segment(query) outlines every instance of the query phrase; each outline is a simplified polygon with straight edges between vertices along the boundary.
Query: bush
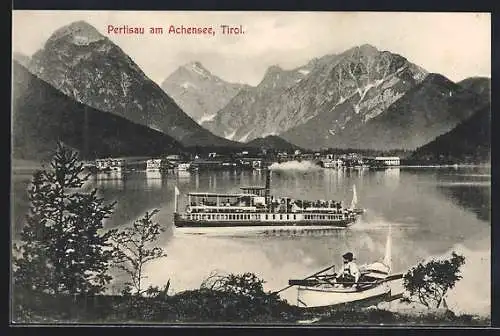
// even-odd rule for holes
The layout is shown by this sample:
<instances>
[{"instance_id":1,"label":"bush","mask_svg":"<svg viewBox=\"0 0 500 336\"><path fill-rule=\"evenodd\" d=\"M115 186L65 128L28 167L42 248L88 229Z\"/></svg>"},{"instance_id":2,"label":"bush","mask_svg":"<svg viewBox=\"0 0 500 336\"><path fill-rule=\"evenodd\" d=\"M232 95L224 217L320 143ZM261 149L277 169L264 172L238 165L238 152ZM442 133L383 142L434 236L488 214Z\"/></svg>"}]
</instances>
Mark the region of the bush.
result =
<instances>
[{"instance_id":1,"label":"bush","mask_svg":"<svg viewBox=\"0 0 500 336\"><path fill-rule=\"evenodd\" d=\"M210 298L210 304L199 308L206 309L228 321L264 322L294 320L299 314L298 308L289 305L276 294L264 291L263 287L264 281L252 273L247 272L242 274L233 274L223 275L213 274L206 279L202 284L200 290L196 292L206 299Z\"/></svg>"},{"instance_id":2,"label":"bush","mask_svg":"<svg viewBox=\"0 0 500 336\"><path fill-rule=\"evenodd\" d=\"M429 308L439 308L443 302L445 296L448 290L454 287L457 281L461 279L460 270L461 266L465 264L465 257L452 252L452 258L445 260L432 260L426 263L421 263L411 269L404 275L403 280L404 286L410 295L410 300L415 298L424 305Z\"/></svg>"}]
</instances>

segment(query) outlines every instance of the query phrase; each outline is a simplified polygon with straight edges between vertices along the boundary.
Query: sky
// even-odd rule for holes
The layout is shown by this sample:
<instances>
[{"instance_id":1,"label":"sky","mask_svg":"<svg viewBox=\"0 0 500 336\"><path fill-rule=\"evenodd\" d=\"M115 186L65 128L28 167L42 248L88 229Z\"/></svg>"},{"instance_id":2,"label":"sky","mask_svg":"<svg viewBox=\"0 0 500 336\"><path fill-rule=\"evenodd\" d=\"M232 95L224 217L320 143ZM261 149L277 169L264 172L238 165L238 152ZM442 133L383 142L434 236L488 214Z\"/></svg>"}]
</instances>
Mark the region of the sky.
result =
<instances>
[{"instance_id":1,"label":"sky","mask_svg":"<svg viewBox=\"0 0 500 336\"><path fill-rule=\"evenodd\" d=\"M189 62L198 61L214 74L227 81L257 85L270 65L278 65L284 69L291 69L303 65L313 58L342 52L357 45L370 44L380 49L399 54L430 72L439 72L455 82L471 76L491 76L491 19L489 13L441 13L355 12L238 12L96 11L29 11L13 10L12 49L30 56L41 48L55 30L74 21L84 20L90 24L124 50L152 80L159 84L180 66ZM163 27L164 35L114 35L107 32L108 25L136 27ZM192 27L213 27L217 32L215 36L173 35L165 34L170 25ZM245 33L238 35L222 35L220 25L242 26Z\"/></svg>"}]
</instances>

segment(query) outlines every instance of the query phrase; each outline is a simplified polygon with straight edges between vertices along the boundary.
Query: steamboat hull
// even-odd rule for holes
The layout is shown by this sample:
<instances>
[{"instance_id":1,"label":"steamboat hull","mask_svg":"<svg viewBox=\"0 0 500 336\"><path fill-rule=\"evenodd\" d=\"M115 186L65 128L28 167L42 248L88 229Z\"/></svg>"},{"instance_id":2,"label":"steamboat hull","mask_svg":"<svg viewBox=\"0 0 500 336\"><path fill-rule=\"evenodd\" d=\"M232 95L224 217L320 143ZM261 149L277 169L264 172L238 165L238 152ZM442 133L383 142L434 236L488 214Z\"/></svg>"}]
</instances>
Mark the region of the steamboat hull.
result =
<instances>
[{"instance_id":1,"label":"steamboat hull","mask_svg":"<svg viewBox=\"0 0 500 336\"><path fill-rule=\"evenodd\" d=\"M223 236L239 237L240 236L256 235L289 236L318 235L316 234L323 235L337 234L342 232L347 228L343 227L319 226L256 226L252 227L248 226L234 226L230 227L204 227L200 228L192 227L176 227L174 231L174 235L193 235L216 236L218 237Z\"/></svg>"},{"instance_id":2,"label":"steamboat hull","mask_svg":"<svg viewBox=\"0 0 500 336\"><path fill-rule=\"evenodd\" d=\"M194 220L181 218L179 215L174 215L174 225L178 228L217 228L240 227L267 227L274 228L281 227L314 228L346 228L355 222L356 218L351 218L332 221L307 221L303 220L289 221L273 221L251 220L234 220L222 221Z\"/></svg>"}]
</instances>

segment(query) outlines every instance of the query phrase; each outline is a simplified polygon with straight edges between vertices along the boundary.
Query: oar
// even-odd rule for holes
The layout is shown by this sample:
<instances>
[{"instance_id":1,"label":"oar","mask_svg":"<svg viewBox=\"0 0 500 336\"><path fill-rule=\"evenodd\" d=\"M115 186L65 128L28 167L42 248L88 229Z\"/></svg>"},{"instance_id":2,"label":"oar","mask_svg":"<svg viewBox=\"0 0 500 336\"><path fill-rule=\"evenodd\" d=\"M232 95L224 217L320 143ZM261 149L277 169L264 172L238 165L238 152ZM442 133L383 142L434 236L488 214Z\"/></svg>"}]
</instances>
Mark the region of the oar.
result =
<instances>
[{"instance_id":1,"label":"oar","mask_svg":"<svg viewBox=\"0 0 500 336\"><path fill-rule=\"evenodd\" d=\"M313 274L303 279L304 280L308 279L328 270L333 267L335 266L333 265L332 265ZM281 292L285 290L294 286L296 285L290 285L278 291L273 292L270 294L276 294Z\"/></svg>"}]
</instances>

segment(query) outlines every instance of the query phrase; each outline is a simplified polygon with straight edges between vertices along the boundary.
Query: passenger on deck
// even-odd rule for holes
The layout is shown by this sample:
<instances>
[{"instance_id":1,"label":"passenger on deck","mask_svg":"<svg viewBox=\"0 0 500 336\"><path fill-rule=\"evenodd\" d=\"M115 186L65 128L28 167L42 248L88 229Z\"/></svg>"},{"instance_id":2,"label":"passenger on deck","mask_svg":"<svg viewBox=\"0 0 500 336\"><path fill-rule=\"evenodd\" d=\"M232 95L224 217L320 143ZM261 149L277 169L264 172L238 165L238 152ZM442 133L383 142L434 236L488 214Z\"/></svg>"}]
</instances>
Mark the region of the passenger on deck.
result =
<instances>
[{"instance_id":1,"label":"passenger on deck","mask_svg":"<svg viewBox=\"0 0 500 336\"><path fill-rule=\"evenodd\" d=\"M352 252L347 252L342 256L344 265L342 267L336 280L344 284L344 286L351 286L358 282L361 274L358 265L353 261L354 259Z\"/></svg>"}]
</instances>

